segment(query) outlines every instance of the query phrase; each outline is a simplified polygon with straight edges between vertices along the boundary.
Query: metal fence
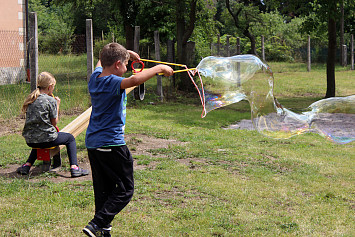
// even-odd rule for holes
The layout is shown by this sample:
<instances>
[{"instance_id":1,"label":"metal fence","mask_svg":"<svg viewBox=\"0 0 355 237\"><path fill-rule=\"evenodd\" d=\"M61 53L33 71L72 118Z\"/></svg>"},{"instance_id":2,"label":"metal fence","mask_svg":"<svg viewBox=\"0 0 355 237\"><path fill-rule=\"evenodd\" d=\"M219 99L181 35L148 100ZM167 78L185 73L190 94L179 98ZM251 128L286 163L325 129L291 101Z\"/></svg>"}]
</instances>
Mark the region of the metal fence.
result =
<instances>
[{"instance_id":1,"label":"metal fence","mask_svg":"<svg viewBox=\"0 0 355 237\"><path fill-rule=\"evenodd\" d=\"M24 99L31 92L30 85L29 60L33 54L29 49L26 39L21 35L21 32L11 31L0 31L0 119L7 119L19 116ZM56 54L49 54L41 53L41 49L39 45L38 64L38 72L47 71L53 74L57 81L57 85L54 93L61 98L62 102L61 104L62 112L65 113L71 108L78 108L78 110L84 110L88 106L88 98L80 98L80 95L86 95L87 90L86 81L86 58L85 37L81 36L76 36L72 44L72 53L64 54L59 52Z\"/></svg>"},{"instance_id":2,"label":"metal fence","mask_svg":"<svg viewBox=\"0 0 355 237\"><path fill-rule=\"evenodd\" d=\"M0 85L7 84L11 84L16 83L20 81L24 81L26 76L25 70L26 46L22 32L16 31L0 31Z\"/></svg>"}]
</instances>

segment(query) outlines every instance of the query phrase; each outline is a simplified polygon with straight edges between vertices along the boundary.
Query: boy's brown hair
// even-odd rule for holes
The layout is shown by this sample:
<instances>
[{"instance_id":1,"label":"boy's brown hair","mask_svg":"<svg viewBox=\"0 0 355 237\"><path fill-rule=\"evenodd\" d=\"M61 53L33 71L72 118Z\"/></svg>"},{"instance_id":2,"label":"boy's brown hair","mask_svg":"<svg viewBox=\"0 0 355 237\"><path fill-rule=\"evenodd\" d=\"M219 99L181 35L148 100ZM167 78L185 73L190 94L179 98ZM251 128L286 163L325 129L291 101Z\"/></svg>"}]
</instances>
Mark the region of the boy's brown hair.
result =
<instances>
[{"instance_id":1,"label":"boy's brown hair","mask_svg":"<svg viewBox=\"0 0 355 237\"><path fill-rule=\"evenodd\" d=\"M105 45L101 51L100 54L100 58L102 67L107 67L112 65L119 60L123 63L128 60L129 60L130 55L129 54L125 47L117 43L110 43L106 45Z\"/></svg>"}]
</instances>

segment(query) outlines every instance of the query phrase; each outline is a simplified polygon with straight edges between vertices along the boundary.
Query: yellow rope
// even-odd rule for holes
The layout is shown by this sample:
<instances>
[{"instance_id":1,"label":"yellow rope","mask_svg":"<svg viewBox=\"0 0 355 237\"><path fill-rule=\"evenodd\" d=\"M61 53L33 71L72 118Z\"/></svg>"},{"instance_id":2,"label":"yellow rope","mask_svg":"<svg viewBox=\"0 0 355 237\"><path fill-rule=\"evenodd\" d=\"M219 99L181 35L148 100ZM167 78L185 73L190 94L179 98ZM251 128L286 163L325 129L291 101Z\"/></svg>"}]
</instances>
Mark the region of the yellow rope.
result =
<instances>
[{"instance_id":1,"label":"yellow rope","mask_svg":"<svg viewBox=\"0 0 355 237\"><path fill-rule=\"evenodd\" d=\"M196 70L196 68L189 68L191 69L187 69L177 70L173 71L173 73L183 72L192 70ZM165 75L162 73L158 73L158 75Z\"/></svg>"},{"instance_id":2,"label":"yellow rope","mask_svg":"<svg viewBox=\"0 0 355 237\"><path fill-rule=\"evenodd\" d=\"M183 67L186 67L186 65L173 63L158 61L146 59L139 59L142 61L157 63L171 65Z\"/></svg>"}]
</instances>

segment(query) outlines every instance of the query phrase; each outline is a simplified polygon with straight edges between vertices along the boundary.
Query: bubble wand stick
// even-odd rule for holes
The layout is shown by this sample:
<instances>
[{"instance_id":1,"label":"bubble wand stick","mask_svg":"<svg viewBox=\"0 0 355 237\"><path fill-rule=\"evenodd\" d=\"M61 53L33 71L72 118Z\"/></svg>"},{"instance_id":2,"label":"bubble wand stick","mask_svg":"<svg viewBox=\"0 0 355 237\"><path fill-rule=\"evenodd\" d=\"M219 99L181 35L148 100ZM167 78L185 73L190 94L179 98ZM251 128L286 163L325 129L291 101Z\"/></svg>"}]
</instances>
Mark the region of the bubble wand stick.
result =
<instances>
[{"instance_id":1,"label":"bubble wand stick","mask_svg":"<svg viewBox=\"0 0 355 237\"><path fill-rule=\"evenodd\" d=\"M164 64L168 65L177 66L185 68L186 69L177 70L173 71L173 73L177 73L181 72L192 71L196 70L196 68L187 68L187 66L186 65L173 63L160 61L145 59L139 59L141 60L132 62L131 66L134 73L140 72L144 70L144 63L141 61L156 63L160 64ZM141 68L137 70L134 66L135 63L138 63L142 65L142 67ZM163 75L163 73L159 73L158 75Z\"/></svg>"}]
</instances>

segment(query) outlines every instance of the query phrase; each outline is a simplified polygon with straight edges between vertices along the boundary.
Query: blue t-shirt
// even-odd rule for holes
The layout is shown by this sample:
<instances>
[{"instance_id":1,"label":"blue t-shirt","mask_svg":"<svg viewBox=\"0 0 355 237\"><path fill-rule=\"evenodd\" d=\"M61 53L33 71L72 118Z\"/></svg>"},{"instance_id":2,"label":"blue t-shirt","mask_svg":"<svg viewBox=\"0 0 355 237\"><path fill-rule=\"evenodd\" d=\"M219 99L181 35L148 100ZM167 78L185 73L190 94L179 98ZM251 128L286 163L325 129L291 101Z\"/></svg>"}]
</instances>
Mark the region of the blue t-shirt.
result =
<instances>
[{"instance_id":1,"label":"blue t-shirt","mask_svg":"<svg viewBox=\"0 0 355 237\"><path fill-rule=\"evenodd\" d=\"M88 127L86 133L86 148L97 148L111 146L125 145L124 136L124 130L126 118L126 109L127 99L125 90L120 88L121 83L124 78L113 75L102 77L98 77L102 72L102 67L97 67L91 76L88 85L89 92L91 97L92 111Z\"/></svg>"}]
</instances>

